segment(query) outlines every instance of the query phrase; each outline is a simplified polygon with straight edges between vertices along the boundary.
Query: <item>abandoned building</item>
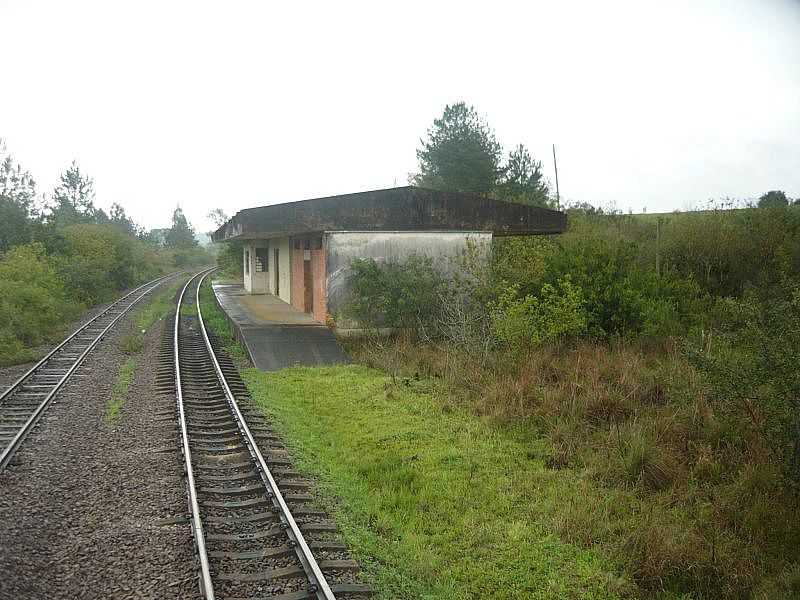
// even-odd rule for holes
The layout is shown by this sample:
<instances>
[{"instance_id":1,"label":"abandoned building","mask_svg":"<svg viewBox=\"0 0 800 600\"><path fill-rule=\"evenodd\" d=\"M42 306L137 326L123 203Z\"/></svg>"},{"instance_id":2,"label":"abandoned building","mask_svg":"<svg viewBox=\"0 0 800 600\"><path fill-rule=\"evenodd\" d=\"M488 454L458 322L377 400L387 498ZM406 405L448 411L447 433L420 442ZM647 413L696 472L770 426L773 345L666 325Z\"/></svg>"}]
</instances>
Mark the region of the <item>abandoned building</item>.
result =
<instances>
[{"instance_id":1,"label":"abandoned building","mask_svg":"<svg viewBox=\"0 0 800 600\"><path fill-rule=\"evenodd\" d=\"M312 317L317 323L326 323L328 315L336 315L347 298L348 270L354 258L372 258L379 262L401 261L414 254L427 256L440 263L461 253L470 245L488 254L493 236L554 234L564 232L567 217L562 212L496 200L472 194L437 191L409 186L313 199L241 210L211 236L214 242L243 241L244 289L248 294L271 294Z\"/></svg>"}]
</instances>

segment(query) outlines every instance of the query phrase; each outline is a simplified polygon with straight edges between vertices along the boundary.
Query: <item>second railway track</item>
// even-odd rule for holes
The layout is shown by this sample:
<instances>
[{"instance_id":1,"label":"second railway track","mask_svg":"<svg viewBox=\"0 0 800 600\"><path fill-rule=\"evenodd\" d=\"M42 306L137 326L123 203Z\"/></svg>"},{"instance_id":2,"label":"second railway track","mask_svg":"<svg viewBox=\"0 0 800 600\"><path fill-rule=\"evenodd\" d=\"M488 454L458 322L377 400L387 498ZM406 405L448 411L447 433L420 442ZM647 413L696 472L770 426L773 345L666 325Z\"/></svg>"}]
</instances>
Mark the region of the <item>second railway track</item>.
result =
<instances>
[{"instance_id":1,"label":"second railway track","mask_svg":"<svg viewBox=\"0 0 800 600\"><path fill-rule=\"evenodd\" d=\"M288 455L255 406L251 406L249 395L232 361L216 348L204 325L199 296L200 286L208 271L190 280L179 294L170 342L161 349L165 364L159 383L175 393L180 445L183 452L189 513L193 530L201 594L204 599L285 600L363 598L371 596L371 588L356 582L357 566L347 555L345 545L334 536L335 525L326 519L324 511L311 507L310 482L291 469Z\"/></svg>"}]
</instances>

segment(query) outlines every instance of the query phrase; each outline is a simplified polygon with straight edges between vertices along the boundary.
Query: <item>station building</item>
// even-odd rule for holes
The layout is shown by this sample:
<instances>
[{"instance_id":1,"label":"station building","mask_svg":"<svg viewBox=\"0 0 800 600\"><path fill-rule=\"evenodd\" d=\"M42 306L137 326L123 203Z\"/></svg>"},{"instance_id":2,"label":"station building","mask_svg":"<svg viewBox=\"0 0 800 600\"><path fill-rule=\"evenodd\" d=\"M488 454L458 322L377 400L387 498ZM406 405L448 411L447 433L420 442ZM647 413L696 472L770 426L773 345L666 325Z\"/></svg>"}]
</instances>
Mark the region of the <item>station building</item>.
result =
<instances>
[{"instance_id":1,"label":"station building","mask_svg":"<svg viewBox=\"0 0 800 600\"><path fill-rule=\"evenodd\" d=\"M438 191L410 186L311 199L241 210L211 236L214 242L243 241L244 291L249 294L271 294L312 317L317 323L325 323L329 315L336 315L348 298L348 275L352 259L371 258L380 263L402 261L412 255L428 256L443 266L468 248L488 256L494 236L555 234L565 231L566 215L562 212L497 200L473 194Z\"/></svg>"}]
</instances>

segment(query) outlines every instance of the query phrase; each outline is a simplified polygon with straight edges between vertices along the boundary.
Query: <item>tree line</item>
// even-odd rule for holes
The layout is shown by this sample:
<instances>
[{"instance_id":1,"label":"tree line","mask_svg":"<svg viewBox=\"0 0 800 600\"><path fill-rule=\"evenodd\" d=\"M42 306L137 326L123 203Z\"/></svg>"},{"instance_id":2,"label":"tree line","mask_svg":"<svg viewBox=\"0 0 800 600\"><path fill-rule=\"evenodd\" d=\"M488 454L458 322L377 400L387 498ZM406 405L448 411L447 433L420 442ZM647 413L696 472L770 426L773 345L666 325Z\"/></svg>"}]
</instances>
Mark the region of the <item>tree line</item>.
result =
<instances>
[{"instance_id":1,"label":"tree line","mask_svg":"<svg viewBox=\"0 0 800 600\"><path fill-rule=\"evenodd\" d=\"M179 206L173 211L171 227L147 231L136 224L119 203L113 203L108 212L97 206L93 179L74 162L61 174L58 183L49 195L39 194L34 177L10 156L4 143L0 139L0 365L33 359L36 346L60 337L68 323L86 307L112 299L117 293L159 275L185 266L209 263L211 258L206 250L198 246L193 229Z\"/></svg>"}]
</instances>

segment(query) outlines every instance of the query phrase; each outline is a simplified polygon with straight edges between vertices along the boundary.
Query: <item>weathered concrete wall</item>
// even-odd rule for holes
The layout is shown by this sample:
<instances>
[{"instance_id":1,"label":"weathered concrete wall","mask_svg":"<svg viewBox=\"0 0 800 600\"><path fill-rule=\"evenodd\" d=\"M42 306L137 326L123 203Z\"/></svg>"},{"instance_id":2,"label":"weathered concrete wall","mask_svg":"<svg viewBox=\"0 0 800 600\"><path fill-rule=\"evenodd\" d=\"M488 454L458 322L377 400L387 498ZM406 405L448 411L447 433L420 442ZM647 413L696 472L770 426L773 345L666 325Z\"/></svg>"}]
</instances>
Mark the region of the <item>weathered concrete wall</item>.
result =
<instances>
[{"instance_id":1,"label":"weathered concrete wall","mask_svg":"<svg viewBox=\"0 0 800 600\"><path fill-rule=\"evenodd\" d=\"M250 243L243 246L243 286L248 293L252 293L252 276L254 269L254 261L253 250Z\"/></svg>"},{"instance_id":2,"label":"weathered concrete wall","mask_svg":"<svg viewBox=\"0 0 800 600\"><path fill-rule=\"evenodd\" d=\"M413 255L426 256L432 258L437 269L444 273L451 273L457 268L456 259L467 251L469 247L473 247L478 260L488 260L491 249L492 234L488 232L459 232L440 231L436 232L329 232L325 233L327 300L327 312L337 317L348 300L349 293L348 282L351 261L357 258L370 258L379 263L401 262Z\"/></svg>"}]
</instances>

